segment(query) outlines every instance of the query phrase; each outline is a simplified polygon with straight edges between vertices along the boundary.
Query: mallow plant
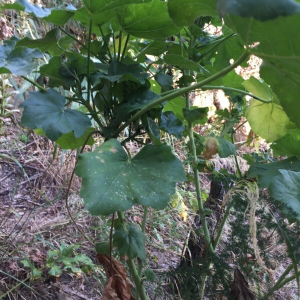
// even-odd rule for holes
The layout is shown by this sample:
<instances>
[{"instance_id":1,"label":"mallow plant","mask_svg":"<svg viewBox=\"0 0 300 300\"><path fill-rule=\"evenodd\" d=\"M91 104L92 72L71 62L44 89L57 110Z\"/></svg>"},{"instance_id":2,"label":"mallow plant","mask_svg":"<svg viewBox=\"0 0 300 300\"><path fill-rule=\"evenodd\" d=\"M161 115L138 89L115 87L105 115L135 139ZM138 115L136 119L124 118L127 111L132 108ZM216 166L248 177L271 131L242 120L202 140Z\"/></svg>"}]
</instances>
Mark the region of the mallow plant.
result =
<instances>
[{"instance_id":1,"label":"mallow plant","mask_svg":"<svg viewBox=\"0 0 300 300\"><path fill-rule=\"evenodd\" d=\"M217 152L221 158L236 154L236 148L231 139L235 126L242 116L246 118L254 132L271 144L274 155L286 158L277 162L265 164L254 163L247 174L248 178L256 178L259 188L267 188L271 198L285 204L282 214L293 211L293 220L299 221L300 211L300 104L299 100L300 90L300 4L291 0L246 0L240 1L224 0L83 0L80 9L70 5L65 7L43 8L23 0L18 0L12 4L2 4L0 9L24 11L34 17L41 25L47 23L50 29L43 38L33 40L27 37L20 39L16 36L4 41L0 49L0 73L17 75L30 82L37 88L22 104L22 125L44 135L64 149L76 149L94 143L93 134L102 137L103 143L91 152L79 154L75 174L83 179L80 194L90 214L98 216L112 216L113 225L110 240L96 243L97 258L104 265L109 280L102 295L112 291L121 299L132 299L132 287L123 264L112 257L112 248L116 249L126 263L135 287L137 299L149 299L144 287L145 237L148 208L159 210L166 208L178 184L187 180L183 164L168 145L161 140L161 133L166 132L179 140L188 136L188 161L194 173L188 176L195 186L200 217L208 256L215 254L225 221L221 222L215 237L210 234L202 198L199 174L203 166L203 157L208 160ZM221 134L200 137L194 129L196 125L206 124L208 108L192 106L189 95L191 91L222 89L232 103L231 119L227 111L223 111L225 123ZM251 54L264 60L260 71L261 79L252 78L244 80L234 72L237 66L245 65ZM137 204L145 212L142 224L130 223L125 213ZM78 22L85 32L86 40L80 40L68 30L68 22ZM222 27L222 35L210 35L205 29L208 24ZM139 152L133 157L127 146L132 141L142 144ZM292 258L292 268L299 284L299 274L296 260ZM139 137L148 135L151 142L145 145ZM202 276L200 294L202 298L206 276ZM252 98L246 106L247 95ZM43 58L47 63L37 64Z\"/></svg>"}]
</instances>

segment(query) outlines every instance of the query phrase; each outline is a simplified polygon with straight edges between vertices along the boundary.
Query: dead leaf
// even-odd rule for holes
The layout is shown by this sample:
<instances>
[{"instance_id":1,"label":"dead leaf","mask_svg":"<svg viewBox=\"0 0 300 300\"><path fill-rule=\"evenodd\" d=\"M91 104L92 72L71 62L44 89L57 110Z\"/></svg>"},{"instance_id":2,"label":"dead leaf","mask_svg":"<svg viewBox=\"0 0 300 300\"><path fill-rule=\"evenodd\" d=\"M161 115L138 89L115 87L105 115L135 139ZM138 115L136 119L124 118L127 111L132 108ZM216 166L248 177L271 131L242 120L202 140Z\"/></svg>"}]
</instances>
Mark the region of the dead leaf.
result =
<instances>
[{"instance_id":1,"label":"dead leaf","mask_svg":"<svg viewBox=\"0 0 300 300\"><path fill-rule=\"evenodd\" d=\"M237 269L236 269L234 273L234 280L231 285L231 291L230 295L231 295L233 300L255 300L255 298L254 294L250 291L248 282L246 280L243 274Z\"/></svg>"},{"instance_id":2,"label":"dead leaf","mask_svg":"<svg viewBox=\"0 0 300 300\"><path fill-rule=\"evenodd\" d=\"M133 288L133 285L129 279L125 268L123 264L112 257L111 258L111 262L109 256L102 254L97 254L97 258L99 262L103 266L108 280L104 289L103 294L101 300L135 300L131 293L131 289Z\"/></svg>"}]
</instances>

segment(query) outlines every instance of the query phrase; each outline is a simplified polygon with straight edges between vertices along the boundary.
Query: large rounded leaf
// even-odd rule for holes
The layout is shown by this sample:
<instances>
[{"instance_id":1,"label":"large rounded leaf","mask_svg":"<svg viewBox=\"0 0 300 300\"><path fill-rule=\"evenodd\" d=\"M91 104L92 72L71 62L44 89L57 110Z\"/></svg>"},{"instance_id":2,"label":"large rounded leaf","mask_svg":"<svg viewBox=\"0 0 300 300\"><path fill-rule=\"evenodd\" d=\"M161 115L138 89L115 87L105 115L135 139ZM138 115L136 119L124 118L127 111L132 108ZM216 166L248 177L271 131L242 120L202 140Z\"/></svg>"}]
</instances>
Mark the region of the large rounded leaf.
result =
<instances>
[{"instance_id":1,"label":"large rounded leaf","mask_svg":"<svg viewBox=\"0 0 300 300\"><path fill-rule=\"evenodd\" d=\"M287 134L288 130L294 127L293 123L289 119L285 112L279 104L273 103L263 103L257 100L251 100L250 104L246 112L246 117L253 131L257 134L263 138L268 142L271 142L282 137Z\"/></svg>"},{"instance_id":2,"label":"large rounded leaf","mask_svg":"<svg viewBox=\"0 0 300 300\"><path fill-rule=\"evenodd\" d=\"M93 152L80 155L78 163L75 170L77 175L82 178L82 186L80 194L84 199L86 206L92 215L108 215L118 211L124 211L136 204L150 206L156 209L162 209L167 205L171 195L175 193L175 184L186 179L184 170L182 164L172 152L170 147L166 145L146 145L134 158L129 158L127 154L117 140L113 139L104 143Z\"/></svg>"},{"instance_id":3,"label":"large rounded leaf","mask_svg":"<svg viewBox=\"0 0 300 300\"><path fill-rule=\"evenodd\" d=\"M48 138L54 141L58 139L62 134L74 131L74 135L77 139L82 136L87 128L91 125L89 118L84 114L75 110L65 108L65 98L56 91L51 88L46 91L31 92L28 99L19 106L24 108L24 109L21 121L22 125L26 126L33 129L42 128Z\"/></svg>"}]
</instances>

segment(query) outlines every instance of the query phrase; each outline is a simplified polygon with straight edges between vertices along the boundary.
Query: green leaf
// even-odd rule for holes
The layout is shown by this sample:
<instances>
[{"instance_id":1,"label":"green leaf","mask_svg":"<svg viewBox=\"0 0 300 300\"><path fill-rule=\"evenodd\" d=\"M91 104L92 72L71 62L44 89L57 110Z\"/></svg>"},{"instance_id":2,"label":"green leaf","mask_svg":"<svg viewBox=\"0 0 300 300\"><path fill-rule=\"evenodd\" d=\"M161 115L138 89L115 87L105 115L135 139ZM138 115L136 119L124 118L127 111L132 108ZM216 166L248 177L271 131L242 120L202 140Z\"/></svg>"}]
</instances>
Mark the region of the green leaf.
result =
<instances>
[{"instance_id":1,"label":"green leaf","mask_svg":"<svg viewBox=\"0 0 300 300\"><path fill-rule=\"evenodd\" d=\"M185 99L181 97L177 97L177 98L171 100L166 103L164 107L163 112L165 112L172 111L177 118L181 120L184 120L183 112L182 112L186 105Z\"/></svg>"},{"instance_id":2,"label":"green leaf","mask_svg":"<svg viewBox=\"0 0 300 300\"><path fill-rule=\"evenodd\" d=\"M208 107L200 108L196 108L196 107L192 109L183 108L183 110L182 110L184 118L190 123L192 123L196 122L199 124L203 124L206 122L208 110L209 110Z\"/></svg>"},{"instance_id":3,"label":"green leaf","mask_svg":"<svg viewBox=\"0 0 300 300\"><path fill-rule=\"evenodd\" d=\"M104 12L104 10L107 14L107 10L115 9L121 7L121 6L130 4L135 3L142 3L140 4L146 3L152 1L150 0L83 0L83 2L85 6L91 14L93 14L99 12Z\"/></svg>"},{"instance_id":4,"label":"green leaf","mask_svg":"<svg viewBox=\"0 0 300 300\"><path fill-rule=\"evenodd\" d=\"M254 133L267 140L267 142L271 142L282 137L288 133L288 130L294 127L293 122L292 124L282 107L274 102L270 103L264 103L257 100L253 99L248 107L245 115Z\"/></svg>"},{"instance_id":5,"label":"green leaf","mask_svg":"<svg viewBox=\"0 0 300 300\"><path fill-rule=\"evenodd\" d=\"M257 0L238 0L240 1L232 0L217 0L218 6L218 10L221 17L223 17L227 14L232 14L237 16L246 17L252 17L259 20L264 21L270 20L276 18L280 16L286 16L291 15L296 13L300 13L300 5L294 1L290 0L263 0L265 1Z\"/></svg>"},{"instance_id":6,"label":"green leaf","mask_svg":"<svg viewBox=\"0 0 300 300\"><path fill-rule=\"evenodd\" d=\"M111 139L100 146L93 152L79 155L79 160L75 170L77 175L82 178L82 185L80 193L85 202L86 206L92 215L108 215L118 211L124 211L136 204L150 206L156 209L163 209L167 204L171 195L175 193L175 184L185 180L185 174L181 163L172 152L170 147L165 145L158 146L150 145L146 145L134 158L129 158L119 142L115 139Z\"/></svg>"},{"instance_id":7,"label":"green leaf","mask_svg":"<svg viewBox=\"0 0 300 300\"><path fill-rule=\"evenodd\" d=\"M296 156L299 160L300 158L300 132L299 128L294 130L289 130L288 134L277 140L272 143L271 147L275 156L285 156L289 157Z\"/></svg>"},{"instance_id":8,"label":"green leaf","mask_svg":"<svg viewBox=\"0 0 300 300\"><path fill-rule=\"evenodd\" d=\"M150 118L147 118L148 128L148 133L150 137L153 144L154 145L161 145L162 143L160 141L160 132L158 127L155 121Z\"/></svg>"},{"instance_id":9,"label":"green leaf","mask_svg":"<svg viewBox=\"0 0 300 300\"><path fill-rule=\"evenodd\" d=\"M173 77L167 74L163 73L159 73L155 75L155 79L158 83L163 89L163 91L173 90Z\"/></svg>"},{"instance_id":10,"label":"green leaf","mask_svg":"<svg viewBox=\"0 0 300 300\"><path fill-rule=\"evenodd\" d=\"M56 56L51 58L48 64L44 65L40 68L40 73L45 76L49 77L49 81L48 85L51 87L58 87L62 85L66 87L70 87L76 84L76 80L82 80L87 71L88 58L82 55L77 53L67 52L65 55L67 59L63 60L60 56ZM95 72L95 68L93 63L94 62L90 61L90 73Z\"/></svg>"},{"instance_id":11,"label":"green leaf","mask_svg":"<svg viewBox=\"0 0 300 300\"><path fill-rule=\"evenodd\" d=\"M45 53L46 52L53 56L57 55L61 55L63 51L62 49L67 49L73 41L70 37L65 37L61 38L60 30L58 29L52 29L52 30L48 32L44 38L38 39L33 40L28 38L27 37L17 42L17 47L22 46L30 48L36 48Z\"/></svg>"},{"instance_id":12,"label":"green leaf","mask_svg":"<svg viewBox=\"0 0 300 300\"><path fill-rule=\"evenodd\" d=\"M169 111L161 114L161 120L159 126L160 129L170 134L175 136L177 139L181 139L182 137L182 133L184 130L183 124L181 120L180 120L175 116L173 112Z\"/></svg>"},{"instance_id":13,"label":"green leaf","mask_svg":"<svg viewBox=\"0 0 300 300\"><path fill-rule=\"evenodd\" d=\"M95 131L95 129L91 127L88 127L82 136L78 138L76 138L73 131L64 134L59 137L55 142L63 149L77 149L84 145L85 141L86 142L86 146L87 145L93 145L95 141L94 140L92 136L90 136L87 142L86 141L87 138L91 133Z\"/></svg>"},{"instance_id":14,"label":"green leaf","mask_svg":"<svg viewBox=\"0 0 300 300\"><path fill-rule=\"evenodd\" d=\"M251 76L250 79L247 80L242 83L246 90L255 95L261 98L266 101L271 101L278 102L278 100L272 91L272 89L265 83L261 80L256 79L255 77Z\"/></svg>"},{"instance_id":15,"label":"green leaf","mask_svg":"<svg viewBox=\"0 0 300 300\"><path fill-rule=\"evenodd\" d=\"M186 69L191 70L196 72L201 73L207 72L201 65L193 61L189 60L185 58L180 55L172 54L168 54L166 55L165 55L163 59L164 59L165 63L184 69Z\"/></svg>"},{"instance_id":16,"label":"green leaf","mask_svg":"<svg viewBox=\"0 0 300 300\"><path fill-rule=\"evenodd\" d=\"M300 129L300 120L299 116L300 106L299 96L300 92L300 62L299 57L300 41L299 37L300 19L299 13L295 15L286 17L279 17L270 21L261 22L251 18L247 19L233 16L228 16L224 19L230 27L238 33L246 46L258 43L258 45L249 49L251 53L263 59L260 73L265 82L270 85L273 91L280 100L280 103L290 120L296 124Z\"/></svg>"},{"instance_id":17,"label":"green leaf","mask_svg":"<svg viewBox=\"0 0 300 300\"><path fill-rule=\"evenodd\" d=\"M54 277L59 277L62 273L62 271L60 267L61 266L55 265L49 270L49 275L56 276Z\"/></svg>"},{"instance_id":18,"label":"green leaf","mask_svg":"<svg viewBox=\"0 0 300 300\"><path fill-rule=\"evenodd\" d=\"M165 39L169 36L175 35L179 32L180 28L175 25L172 20L169 16L167 9L167 2L157 0L153 0L149 3L139 4L133 4L125 5L120 8L116 9L117 16L121 26L127 33L137 37L149 39Z\"/></svg>"},{"instance_id":19,"label":"green leaf","mask_svg":"<svg viewBox=\"0 0 300 300\"><path fill-rule=\"evenodd\" d=\"M198 17L203 16L217 16L216 4L214 0L168 0L168 10L171 17L177 26L187 26L193 23Z\"/></svg>"},{"instance_id":20,"label":"green leaf","mask_svg":"<svg viewBox=\"0 0 300 300\"><path fill-rule=\"evenodd\" d=\"M126 99L126 103L123 103L116 108L117 118L118 121L126 121L130 113L136 110L141 109L152 102L161 97L155 93L151 90L146 88L147 87L141 87L129 95Z\"/></svg>"},{"instance_id":21,"label":"green leaf","mask_svg":"<svg viewBox=\"0 0 300 300\"><path fill-rule=\"evenodd\" d=\"M219 155L221 158L225 158L236 153L236 149L235 145L225 139L226 138L217 137L218 143L218 151Z\"/></svg>"},{"instance_id":22,"label":"green leaf","mask_svg":"<svg viewBox=\"0 0 300 300\"><path fill-rule=\"evenodd\" d=\"M33 129L42 128L48 138L54 141L58 139L62 134L74 131L74 135L77 139L82 136L87 128L91 125L89 118L81 112L74 110L65 108L65 98L56 91L52 89L46 91L30 92L30 97L19 106L24 108L24 110L21 121L22 125L26 126Z\"/></svg>"},{"instance_id":23,"label":"green leaf","mask_svg":"<svg viewBox=\"0 0 300 300\"><path fill-rule=\"evenodd\" d=\"M247 178L252 178L257 177L258 179L258 186L261 188L267 188L274 177L280 175L280 174L279 170L282 169L291 171L300 172L300 162L296 157L292 157L281 161L265 164L262 164L256 163L251 166L247 173Z\"/></svg>"},{"instance_id":24,"label":"green leaf","mask_svg":"<svg viewBox=\"0 0 300 300\"><path fill-rule=\"evenodd\" d=\"M145 260L146 258L145 245L145 235L133 224L129 224L126 231L123 229L118 230L114 233L113 238L113 243L119 252L121 256L125 256L125 255L132 259L136 257L140 258L141 260Z\"/></svg>"},{"instance_id":25,"label":"green leaf","mask_svg":"<svg viewBox=\"0 0 300 300\"><path fill-rule=\"evenodd\" d=\"M14 37L10 39L3 42L3 46L0 46L0 74L7 73L12 73L16 75L24 76L30 73L36 66L35 59L43 57L42 53L37 49L31 49L24 47L16 47L16 42L17 44L18 39Z\"/></svg>"},{"instance_id":26,"label":"green leaf","mask_svg":"<svg viewBox=\"0 0 300 300\"><path fill-rule=\"evenodd\" d=\"M97 253L109 255L110 253L110 243L108 242L100 242L95 244L96 251Z\"/></svg>"},{"instance_id":27,"label":"green leaf","mask_svg":"<svg viewBox=\"0 0 300 300\"><path fill-rule=\"evenodd\" d=\"M300 220L300 172L297 172L285 170L277 170L280 174L274 177L271 182L268 189L271 197L280 202L285 204L296 213L298 220Z\"/></svg>"},{"instance_id":28,"label":"green leaf","mask_svg":"<svg viewBox=\"0 0 300 300\"><path fill-rule=\"evenodd\" d=\"M99 73L94 75L93 80L94 81L93 85L96 85L99 81L99 79L104 78L110 81L110 82L114 82L118 81L120 82L129 80L143 84L145 83L145 79L149 77L149 76L139 64L125 64L121 62L117 61L113 61L109 66L107 75L103 73Z\"/></svg>"},{"instance_id":29,"label":"green leaf","mask_svg":"<svg viewBox=\"0 0 300 300\"><path fill-rule=\"evenodd\" d=\"M147 281L152 282L152 283L156 280L156 276L154 272L149 268L144 271L144 275Z\"/></svg>"}]
</instances>

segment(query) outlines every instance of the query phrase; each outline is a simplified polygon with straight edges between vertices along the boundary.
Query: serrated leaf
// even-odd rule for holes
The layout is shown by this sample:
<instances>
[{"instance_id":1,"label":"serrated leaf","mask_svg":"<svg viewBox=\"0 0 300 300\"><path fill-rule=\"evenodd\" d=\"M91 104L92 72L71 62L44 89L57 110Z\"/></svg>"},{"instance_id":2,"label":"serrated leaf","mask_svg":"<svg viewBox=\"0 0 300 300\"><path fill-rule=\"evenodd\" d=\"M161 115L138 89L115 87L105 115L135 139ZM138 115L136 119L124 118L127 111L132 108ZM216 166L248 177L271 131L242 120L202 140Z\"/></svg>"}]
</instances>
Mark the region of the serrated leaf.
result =
<instances>
[{"instance_id":1,"label":"serrated leaf","mask_svg":"<svg viewBox=\"0 0 300 300\"><path fill-rule=\"evenodd\" d=\"M168 0L168 10L171 17L177 26L187 26L193 23L198 17L203 16L216 16L218 15L216 7L216 4L214 0Z\"/></svg>"},{"instance_id":2,"label":"serrated leaf","mask_svg":"<svg viewBox=\"0 0 300 300\"><path fill-rule=\"evenodd\" d=\"M55 265L49 270L49 275L56 276L54 277L59 277L62 273L62 271L60 267L61 266Z\"/></svg>"},{"instance_id":3,"label":"serrated leaf","mask_svg":"<svg viewBox=\"0 0 300 300\"><path fill-rule=\"evenodd\" d=\"M65 108L65 98L56 91L52 89L48 89L47 91L29 92L29 98L19 106L24 108L24 109L21 121L22 125L26 126L33 129L42 128L48 138L55 142L62 134L74 131L74 135L77 139L82 136L87 128L90 127L91 123L88 117L84 114L75 110Z\"/></svg>"},{"instance_id":4,"label":"serrated leaf","mask_svg":"<svg viewBox=\"0 0 300 300\"><path fill-rule=\"evenodd\" d=\"M81 154L77 165L75 171L78 176L82 178L82 185L80 193L85 202L85 205L92 215L108 215L118 211L124 211L136 204L148 206L158 209L163 209L167 204L171 195L175 193L175 186L176 182L186 181L185 173L181 163L172 152L170 147L166 145L157 146L151 145L146 145L134 158L129 158L119 142L115 139L111 139L100 146L94 152L90 153Z\"/></svg>"},{"instance_id":5,"label":"serrated leaf","mask_svg":"<svg viewBox=\"0 0 300 300\"><path fill-rule=\"evenodd\" d=\"M267 163L262 164L256 163L252 165L251 166L247 173L247 178L252 178L257 177L258 179L258 186L261 188L267 188L274 177L280 175L280 174L279 170L282 169L290 171L300 172L300 162L296 157L292 157L281 161L265 164Z\"/></svg>"},{"instance_id":6,"label":"serrated leaf","mask_svg":"<svg viewBox=\"0 0 300 300\"><path fill-rule=\"evenodd\" d=\"M125 255L132 259L136 257L140 258L141 260L145 260L146 258L145 245L145 236L135 225L131 224L129 224L126 231L123 229L118 230L114 233L113 238L113 243L119 252L121 256L125 256Z\"/></svg>"},{"instance_id":7,"label":"serrated leaf","mask_svg":"<svg viewBox=\"0 0 300 300\"><path fill-rule=\"evenodd\" d=\"M290 0L263 0L265 1L257 0L238 0L240 1L232 0L217 0L218 6L218 10L221 17L223 17L227 14L232 14L237 16L246 17L252 17L259 20L263 21L270 20L276 18L280 16L286 16L291 15L296 13L300 13L300 5L294 1Z\"/></svg>"},{"instance_id":8,"label":"serrated leaf","mask_svg":"<svg viewBox=\"0 0 300 300\"><path fill-rule=\"evenodd\" d=\"M272 149L275 156L285 156L289 157L296 156L299 160L300 158L300 132L299 128L294 130L289 130L288 134L279 139L274 141L271 146Z\"/></svg>"},{"instance_id":9,"label":"serrated leaf","mask_svg":"<svg viewBox=\"0 0 300 300\"><path fill-rule=\"evenodd\" d=\"M169 111L161 114L161 121L159 125L159 128L164 131L170 134L175 136L177 139L181 139L182 135L182 133L184 130L183 124L181 120L180 120L175 116L173 112Z\"/></svg>"},{"instance_id":10,"label":"serrated leaf","mask_svg":"<svg viewBox=\"0 0 300 300\"><path fill-rule=\"evenodd\" d=\"M120 8L116 9L117 16L120 24L123 29L128 33L134 36L142 38L153 39L165 39L169 36L177 34L179 32L180 28L175 25L169 15L167 9L167 2L157 0L153 0L149 3L139 4L133 4L125 5Z\"/></svg>"},{"instance_id":11,"label":"serrated leaf","mask_svg":"<svg viewBox=\"0 0 300 300\"><path fill-rule=\"evenodd\" d=\"M74 40L69 37L61 37L61 33L59 29L55 28L48 32L47 33L43 38L34 40L27 38L27 37L17 42L17 47L22 46L30 48L36 48L45 53L46 52L53 56L57 55L61 55L63 51L62 49L67 49L73 41Z\"/></svg>"},{"instance_id":12,"label":"serrated leaf","mask_svg":"<svg viewBox=\"0 0 300 300\"><path fill-rule=\"evenodd\" d=\"M184 118L190 123L192 123L196 122L199 124L204 124L206 121L208 111L208 107L200 108L194 107L196 108L191 109L183 108L183 110L182 110Z\"/></svg>"},{"instance_id":13,"label":"serrated leaf","mask_svg":"<svg viewBox=\"0 0 300 300\"><path fill-rule=\"evenodd\" d=\"M148 268L148 270L147 268L144 272L144 276L146 277L146 280L153 283L156 279L156 275L155 274L152 270Z\"/></svg>"},{"instance_id":14,"label":"serrated leaf","mask_svg":"<svg viewBox=\"0 0 300 300\"><path fill-rule=\"evenodd\" d=\"M300 220L300 172L297 172L285 170L277 170L280 174L274 177L270 183L268 190L271 197L280 202L288 206L297 216L298 220Z\"/></svg>"},{"instance_id":15,"label":"serrated leaf","mask_svg":"<svg viewBox=\"0 0 300 300\"><path fill-rule=\"evenodd\" d=\"M288 133L288 130L294 127L293 123L290 120L281 106L273 102L271 103L264 103L257 100L253 99L248 107L245 115L254 133L265 139L268 143L276 140L282 137Z\"/></svg>"},{"instance_id":16,"label":"serrated leaf","mask_svg":"<svg viewBox=\"0 0 300 300\"><path fill-rule=\"evenodd\" d=\"M3 46L0 46L0 74L7 73L12 73L20 76L24 76L30 73L36 66L35 59L43 57L42 53L37 49L31 49L24 47L16 47L16 42L17 44L18 39L14 37L10 39L3 42Z\"/></svg>"}]
</instances>

